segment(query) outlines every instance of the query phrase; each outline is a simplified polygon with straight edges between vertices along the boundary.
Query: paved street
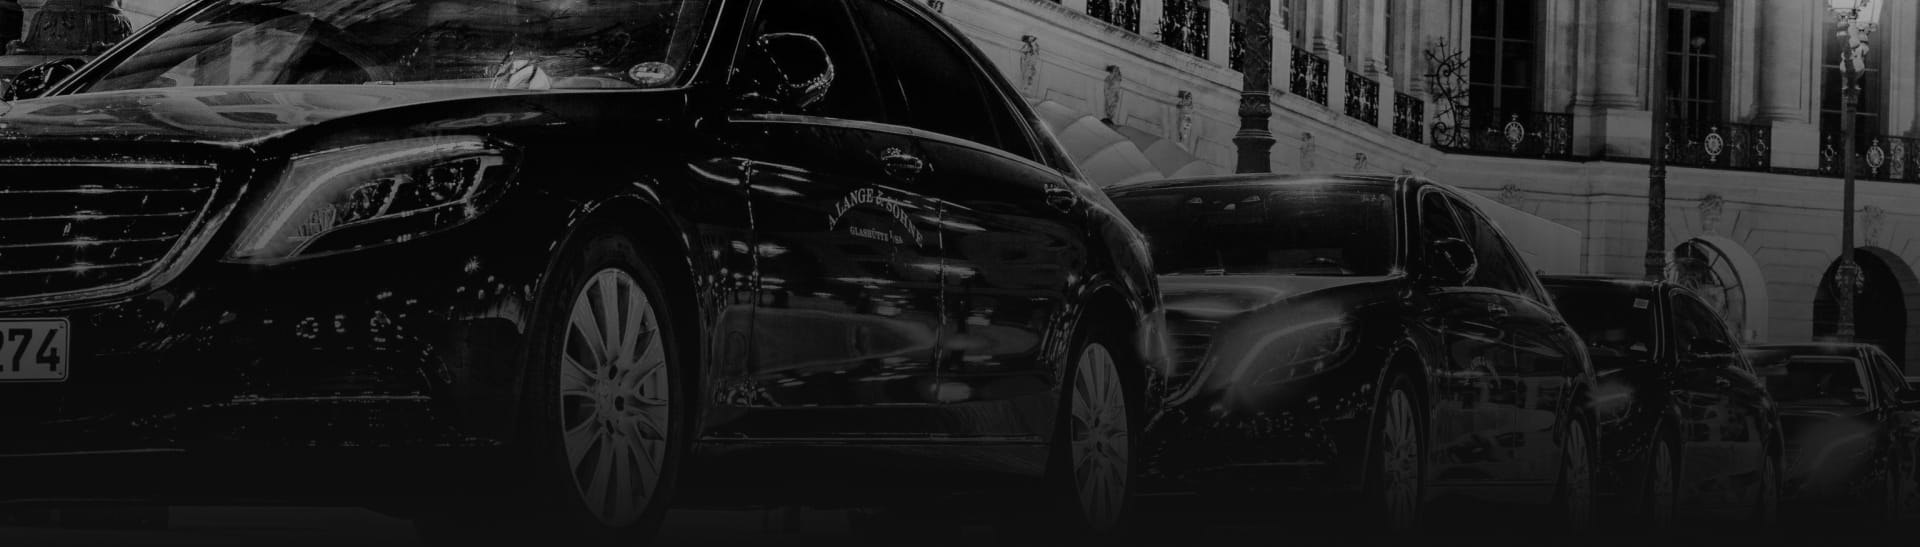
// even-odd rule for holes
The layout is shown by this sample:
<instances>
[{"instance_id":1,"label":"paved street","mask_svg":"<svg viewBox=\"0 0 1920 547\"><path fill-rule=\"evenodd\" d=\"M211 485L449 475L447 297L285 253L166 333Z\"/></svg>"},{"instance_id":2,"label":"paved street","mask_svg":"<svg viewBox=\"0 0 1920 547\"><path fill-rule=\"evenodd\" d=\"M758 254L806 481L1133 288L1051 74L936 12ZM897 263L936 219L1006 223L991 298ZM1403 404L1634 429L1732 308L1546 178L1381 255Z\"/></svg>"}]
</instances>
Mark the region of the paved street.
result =
<instances>
[{"instance_id":1,"label":"paved street","mask_svg":"<svg viewBox=\"0 0 1920 547\"><path fill-rule=\"evenodd\" d=\"M278 546L301 547L340 546L417 546L410 523L359 509L299 508L173 507L171 525L165 530L97 530L32 527L0 527L0 545L46 547L93 546ZM1495 534L1474 530L1466 518L1457 519L1458 529L1430 532L1413 541L1388 539L1356 540L1349 531L1319 530L1311 523L1338 521L1342 514L1299 514L1280 518L1246 515L1177 516L1161 514L1163 519L1184 524L1184 528L1150 534L1154 544L1187 545L1273 544L1278 537L1287 545L1632 545L1637 547L1718 545L1779 546L1866 544L1911 545L1913 535L1901 534L1877 538L1845 533L1845 526L1734 537L1706 530L1677 531L1657 538L1605 534L1588 538L1565 538L1513 532ZM782 531L774 512L744 511L683 511L672 514L662 536L664 546L764 546L848 543L845 515L838 511L802 511L799 531ZM888 545L996 545L996 538L986 526L952 523L915 528L926 534L919 540L902 540Z\"/></svg>"}]
</instances>

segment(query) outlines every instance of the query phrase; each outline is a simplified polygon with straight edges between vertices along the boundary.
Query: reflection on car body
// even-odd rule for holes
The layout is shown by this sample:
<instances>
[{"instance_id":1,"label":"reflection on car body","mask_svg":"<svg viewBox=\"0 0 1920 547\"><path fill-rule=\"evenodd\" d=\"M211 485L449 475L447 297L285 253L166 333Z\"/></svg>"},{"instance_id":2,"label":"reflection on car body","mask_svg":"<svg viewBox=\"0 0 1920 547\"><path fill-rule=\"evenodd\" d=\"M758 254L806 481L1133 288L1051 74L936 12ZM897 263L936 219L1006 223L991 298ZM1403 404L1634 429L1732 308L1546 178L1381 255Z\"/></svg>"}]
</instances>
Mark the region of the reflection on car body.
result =
<instances>
[{"instance_id":1,"label":"reflection on car body","mask_svg":"<svg viewBox=\"0 0 1920 547\"><path fill-rule=\"evenodd\" d=\"M985 486L1046 487L1033 512L1055 525L1105 532L1124 522L1148 370L1160 368L1162 313L1138 233L1088 184L984 57L928 8L905 0L651 0L622 2L197 0L150 25L41 97L16 102L0 121L0 329L24 333L28 373L0 375L0 498L141 495L206 499L282 497L363 503L419 519L428 535L477 535L522 521L585 543L638 540L658 525L672 498L691 504L732 504L838 493L794 487L829 480L875 496ZM423 494L474 495L479 502L411 503Z\"/></svg>"},{"instance_id":2,"label":"reflection on car body","mask_svg":"<svg viewBox=\"0 0 1920 547\"><path fill-rule=\"evenodd\" d=\"M1671 525L1676 517L1751 520L1771 513L1779 502L1784 442L1776 410L1762 383L1739 351L1739 343L1716 312L1690 291L1670 283L1596 277L1552 276L1542 279L1575 330L1580 333L1597 374L1599 396L1595 398L1602 440L1601 492L1633 522L1653 526Z\"/></svg>"},{"instance_id":3,"label":"reflection on car body","mask_svg":"<svg viewBox=\"0 0 1920 547\"><path fill-rule=\"evenodd\" d=\"M1153 474L1169 489L1215 489L1240 485L1300 490L1361 500L1369 517L1395 528L1412 526L1429 500L1455 495L1557 506L1576 524L1589 517L1595 421L1587 405L1594 384L1585 354L1522 260L1492 223L1449 188L1419 179L1370 176L1243 176L1149 183L1108 189L1115 202L1148 237L1167 306L1176 355L1163 411L1148 429Z\"/></svg>"}]
</instances>

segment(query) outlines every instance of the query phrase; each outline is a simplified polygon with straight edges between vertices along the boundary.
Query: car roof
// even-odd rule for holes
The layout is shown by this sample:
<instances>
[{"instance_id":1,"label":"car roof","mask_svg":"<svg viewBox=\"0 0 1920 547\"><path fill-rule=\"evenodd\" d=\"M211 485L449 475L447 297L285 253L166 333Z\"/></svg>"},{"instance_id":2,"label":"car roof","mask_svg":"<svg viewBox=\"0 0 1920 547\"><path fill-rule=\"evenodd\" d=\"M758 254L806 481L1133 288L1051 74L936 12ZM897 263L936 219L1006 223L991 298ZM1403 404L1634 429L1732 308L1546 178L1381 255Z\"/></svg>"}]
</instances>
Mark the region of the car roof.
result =
<instances>
[{"instance_id":1,"label":"car roof","mask_svg":"<svg viewBox=\"0 0 1920 547\"><path fill-rule=\"evenodd\" d=\"M1748 345L1748 349L1757 350L1787 351L1795 353L1820 354L1837 354L1874 349L1871 344L1861 343L1831 342L1803 342L1799 343L1761 344Z\"/></svg>"},{"instance_id":2,"label":"car roof","mask_svg":"<svg viewBox=\"0 0 1920 547\"><path fill-rule=\"evenodd\" d=\"M1391 184L1405 180L1419 180L1412 176L1357 173L1315 173L1281 174L1263 173L1166 179L1107 187L1104 191L1115 196L1133 193L1149 193L1159 191L1171 191L1207 187L1232 187L1275 186L1335 182L1369 182L1383 184Z\"/></svg>"}]
</instances>

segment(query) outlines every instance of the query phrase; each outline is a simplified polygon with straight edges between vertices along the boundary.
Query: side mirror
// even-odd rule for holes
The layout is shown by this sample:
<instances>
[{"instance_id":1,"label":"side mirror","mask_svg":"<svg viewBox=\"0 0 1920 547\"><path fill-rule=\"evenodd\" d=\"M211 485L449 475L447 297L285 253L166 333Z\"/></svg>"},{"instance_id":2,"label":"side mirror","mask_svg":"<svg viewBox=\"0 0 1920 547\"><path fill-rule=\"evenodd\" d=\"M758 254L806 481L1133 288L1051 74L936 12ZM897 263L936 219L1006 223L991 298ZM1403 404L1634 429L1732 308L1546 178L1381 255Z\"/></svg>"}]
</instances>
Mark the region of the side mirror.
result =
<instances>
[{"instance_id":1,"label":"side mirror","mask_svg":"<svg viewBox=\"0 0 1920 547\"><path fill-rule=\"evenodd\" d=\"M0 100L9 101L36 98L42 96L58 84L79 71L87 62L77 58L65 58L45 62L28 68L13 77L9 82L4 92L0 92Z\"/></svg>"},{"instance_id":2,"label":"side mirror","mask_svg":"<svg viewBox=\"0 0 1920 547\"><path fill-rule=\"evenodd\" d=\"M835 67L823 45L813 36L794 33L771 33L761 36L748 46L736 71L736 85L741 101L751 108L781 112L798 112L814 104L826 95L835 80Z\"/></svg>"},{"instance_id":3,"label":"side mirror","mask_svg":"<svg viewBox=\"0 0 1920 547\"><path fill-rule=\"evenodd\" d=\"M1428 250L1428 275L1431 280L1442 285L1456 285L1465 283L1473 278L1477 271L1478 264L1476 253L1470 244L1458 238L1442 238L1431 243Z\"/></svg>"}]
</instances>

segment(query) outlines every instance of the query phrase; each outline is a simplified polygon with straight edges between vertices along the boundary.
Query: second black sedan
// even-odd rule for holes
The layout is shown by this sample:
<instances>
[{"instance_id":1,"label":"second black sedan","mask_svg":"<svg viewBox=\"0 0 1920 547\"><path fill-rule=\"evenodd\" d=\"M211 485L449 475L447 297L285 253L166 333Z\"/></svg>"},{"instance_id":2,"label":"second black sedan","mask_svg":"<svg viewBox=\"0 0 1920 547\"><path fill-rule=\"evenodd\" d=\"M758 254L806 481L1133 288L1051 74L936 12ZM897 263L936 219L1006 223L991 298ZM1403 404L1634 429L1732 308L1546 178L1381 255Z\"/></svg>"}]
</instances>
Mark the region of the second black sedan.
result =
<instances>
[{"instance_id":1,"label":"second black sedan","mask_svg":"<svg viewBox=\"0 0 1920 547\"><path fill-rule=\"evenodd\" d=\"M1771 520L1780 501L1783 442L1775 406L1721 317L1689 290L1669 283L1582 277L1549 277L1542 280L1586 344L1600 383L1595 402L1602 442L1599 488L1602 500L1647 526L1668 526L1678 517L1693 519L1708 517Z\"/></svg>"},{"instance_id":2,"label":"second black sedan","mask_svg":"<svg viewBox=\"0 0 1920 547\"><path fill-rule=\"evenodd\" d=\"M1380 528L1409 529L1437 499L1470 499L1554 507L1576 528L1590 517L1595 443L1591 370L1574 332L1566 326L1534 275L1496 227L1453 189L1410 177L1346 176L1252 176L1160 182L1108 190L1118 207L1148 236L1177 350L1161 413L1148 424L1149 470L1163 488L1190 492L1250 484L1270 494L1310 492L1308 496L1263 495L1268 500L1351 498Z\"/></svg>"}]
</instances>

